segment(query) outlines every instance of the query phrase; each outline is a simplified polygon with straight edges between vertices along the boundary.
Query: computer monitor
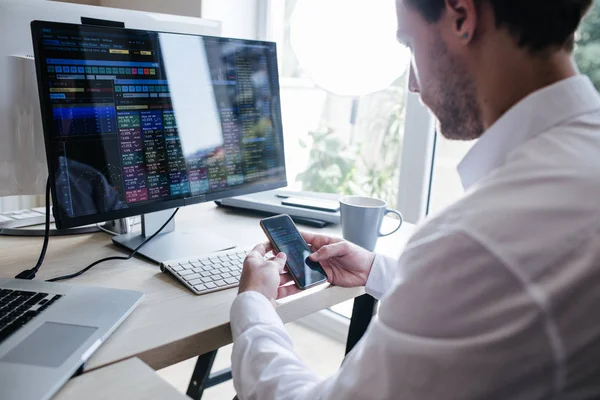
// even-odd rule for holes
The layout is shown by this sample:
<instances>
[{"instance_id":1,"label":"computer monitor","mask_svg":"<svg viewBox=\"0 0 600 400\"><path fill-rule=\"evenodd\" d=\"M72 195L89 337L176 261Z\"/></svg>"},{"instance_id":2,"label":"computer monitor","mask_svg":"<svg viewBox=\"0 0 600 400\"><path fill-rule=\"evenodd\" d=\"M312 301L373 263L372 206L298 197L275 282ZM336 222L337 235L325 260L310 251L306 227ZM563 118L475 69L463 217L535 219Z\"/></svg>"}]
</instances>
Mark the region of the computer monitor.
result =
<instances>
[{"instance_id":1,"label":"computer monitor","mask_svg":"<svg viewBox=\"0 0 600 400\"><path fill-rule=\"evenodd\" d=\"M276 44L268 42L128 29L34 21L32 29L48 167L50 173L54 216L58 228L67 228L143 214L286 186L286 177L276 52ZM163 259L174 259L172 250Z\"/></svg>"},{"instance_id":2,"label":"computer monitor","mask_svg":"<svg viewBox=\"0 0 600 400\"><path fill-rule=\"evenodd\" d=\"M41 19L57 22L80 24L83 17L122 22L128 28L155 30L205 35L221 36L221 23L217 21L180 16L54 1L28 0L0 0L0 82L0 196L33 195L44 195L48 172L46 163L44 137L42 125L30 24L32 21Z\"/></svg>"}]
</instances>

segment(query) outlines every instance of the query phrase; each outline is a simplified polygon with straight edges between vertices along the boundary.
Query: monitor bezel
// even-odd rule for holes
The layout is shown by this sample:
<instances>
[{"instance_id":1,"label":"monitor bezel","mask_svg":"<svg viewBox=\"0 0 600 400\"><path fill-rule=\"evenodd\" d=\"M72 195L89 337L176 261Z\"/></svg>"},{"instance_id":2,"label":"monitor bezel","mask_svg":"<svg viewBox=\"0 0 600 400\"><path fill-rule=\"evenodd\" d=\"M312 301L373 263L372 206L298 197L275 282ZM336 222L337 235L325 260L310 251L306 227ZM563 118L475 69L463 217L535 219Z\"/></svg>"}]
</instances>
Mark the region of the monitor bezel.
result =
<instances>
[{"instance_id":1,"label":"monitor bezel","mask_svg":"<svg viewBox=\"0 0 600 400\"><path fill-rule=\"evenodd\" d=\"M255 193L287 187L287 171L284 151L283 156L283 180L272 182L252 185L234 189L167 200L145 205L133 206L127 208L74 217L64 213L57 207L51 207L57 229L65 229L145 214L237 196ZM43 68L41 57L41 40L42 29L53 28L72 28L88 27L87 25L35 20L31 22L31 28L36 71L46 154L46 158L49 174L52 198L53 204L58 204L56 190L55 161L51 156L51 148L52 122L50 118L49 105L46 100L49 96L47 83L42 72ZM282 134L282 147L284 148L283 124L281 110L281 99L277 53L277 46L274 42L203 35L175 32L94 26L89 28L134 33L150 32L155 33L163 33L238 41L244 43L271 45L275 47L275 55L274 60L277 74L273 87L276 111L279 121L275 121L280 127Z\"/></svg>"}]
</instances>

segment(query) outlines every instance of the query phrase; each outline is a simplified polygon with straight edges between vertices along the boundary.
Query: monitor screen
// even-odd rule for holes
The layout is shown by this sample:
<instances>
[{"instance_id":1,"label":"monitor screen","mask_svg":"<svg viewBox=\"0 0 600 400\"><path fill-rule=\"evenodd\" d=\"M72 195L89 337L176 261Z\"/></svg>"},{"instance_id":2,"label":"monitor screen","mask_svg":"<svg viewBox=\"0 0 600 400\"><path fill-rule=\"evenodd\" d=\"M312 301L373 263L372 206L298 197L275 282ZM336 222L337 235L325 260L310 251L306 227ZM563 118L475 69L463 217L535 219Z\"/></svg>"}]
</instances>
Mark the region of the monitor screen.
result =
<instances>
[{"instance_id":1,"label":"monitor screen","mask_svg":"<svg viewBox=\"0 0 600 400\"><path fill-rule=\"evenodd\" d=\"M285 186L286 177L275 43L269 42L42 22L32 22L32 28L55 216L61 228L125 217L190 204Z\"/></svg>"}]
</instances>

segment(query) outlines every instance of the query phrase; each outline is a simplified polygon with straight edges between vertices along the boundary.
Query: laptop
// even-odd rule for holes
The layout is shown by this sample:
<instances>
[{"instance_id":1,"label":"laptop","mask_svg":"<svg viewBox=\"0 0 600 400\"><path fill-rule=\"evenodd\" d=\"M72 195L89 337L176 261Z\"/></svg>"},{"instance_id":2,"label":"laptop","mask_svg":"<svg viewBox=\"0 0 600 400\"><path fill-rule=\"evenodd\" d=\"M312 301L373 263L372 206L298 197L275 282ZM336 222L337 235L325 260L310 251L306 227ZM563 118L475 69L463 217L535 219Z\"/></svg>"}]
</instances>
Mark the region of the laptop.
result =
<instances>
[{"instance_id":1,"label":"laptop","mask_svg":"<svg viewBox=\"0 0 600 400\"><path fill-rule=\"evenodd\" d=\"M64 383L75 374L78 370L139 303L144 295L140 292L13 279L0 279L0 399L5 400L22 399L41 400L48 399L59 390Z\"/></svg>"}]
</instances>

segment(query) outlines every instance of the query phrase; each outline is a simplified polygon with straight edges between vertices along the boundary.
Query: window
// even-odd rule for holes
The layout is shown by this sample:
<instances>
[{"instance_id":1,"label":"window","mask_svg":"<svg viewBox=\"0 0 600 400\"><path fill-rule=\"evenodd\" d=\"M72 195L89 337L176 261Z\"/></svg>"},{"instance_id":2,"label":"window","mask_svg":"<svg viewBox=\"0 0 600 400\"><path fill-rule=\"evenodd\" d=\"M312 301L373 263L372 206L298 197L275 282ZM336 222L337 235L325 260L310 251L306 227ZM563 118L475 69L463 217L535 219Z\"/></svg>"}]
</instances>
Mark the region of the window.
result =
<instances>
[{"instance_id":1,"label":"window","mask_svg":"<svg viewBox=\"0 0 600 400\"><path fill-rule=\"evenodd\" d=\"M589 76L595 84L596 88L600 91L600 2L594 1L590 11L584 20L576 38L575 58L581 72Z\"/></svg>"},{"instance_id":2,"label":"window","mask_svg":"<svg viewBox=\"0 0 600 400\"><path fill-rule=\"evenodd\" d=\"M294 15L299 4L317 3L313 0L275 0L270 2L269 23L269 38L278 43L283 120L286 146L286 161L289 187L295 190L373 196L386 200L391 208L397 206L405 127L407 84L407 71L386 88L375 93L359 97L337 95L317 85L298 59L293 42L293 25L299 16ZM351 301L332 307L333 312L350 318L353 305ZM371 19L363 18L360 27L361 32L377 29L377 18ZM349 17L341 14L336 18L331 19L331 35L341 26L340 18ZM388 37L395 42L396 20L393 11L390 15L393 25ZM339 317L328 319L328 330L339 321ZM410 55L407 50L406 66ZM320 14L324 11L321 3ZM390 7L394 7L393 2L389 2Z\"/></svg>"},{"instance_id":3,"label":"window","mask_svg":"<svg viewBox=\"0 0 600 400\"><path fill-rule=\"evenodd\" d=\"M457 170L458 164L475 142L462 142L450 141L437 134L437 141L431 187L429 207L429 212L436 212L451 204L462 196L463 190ZM590 77L599 91L600 89L600 3L595 1L591 10L583 22L579 31L576 36L576 42L575 57L577 64L582 72Z\"/></svg>"},{"instance_id":4,"label":"window","mask_svg":"<svg viewBox=\"0 0 600 400\"><path fill-rule=\"evenodd\" d=\"M286 145L286 161L289 185L291 189L344 194L354 194L379 197L386 200L394 208L397 202L400 172L400 157L403 142L406 88L406 73L385 89L375 93L360 97L338 96L316 85L297 58L291 38L294 13L298 4L304 0L280 0L271 2L270 19L270 37L278 43L281 80L282 110ZM332 32L335 24L339 24L339 20L331 20ZM369 30L368 22L360 29Z\"/></svg>"}]
</instances>

